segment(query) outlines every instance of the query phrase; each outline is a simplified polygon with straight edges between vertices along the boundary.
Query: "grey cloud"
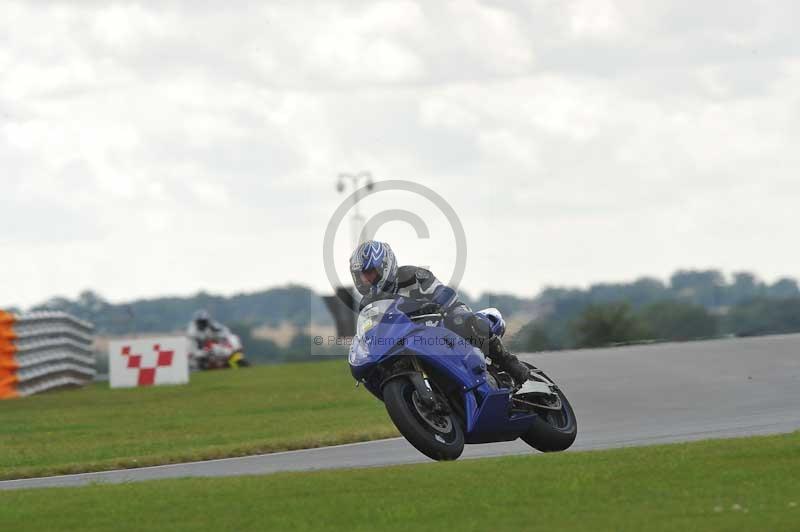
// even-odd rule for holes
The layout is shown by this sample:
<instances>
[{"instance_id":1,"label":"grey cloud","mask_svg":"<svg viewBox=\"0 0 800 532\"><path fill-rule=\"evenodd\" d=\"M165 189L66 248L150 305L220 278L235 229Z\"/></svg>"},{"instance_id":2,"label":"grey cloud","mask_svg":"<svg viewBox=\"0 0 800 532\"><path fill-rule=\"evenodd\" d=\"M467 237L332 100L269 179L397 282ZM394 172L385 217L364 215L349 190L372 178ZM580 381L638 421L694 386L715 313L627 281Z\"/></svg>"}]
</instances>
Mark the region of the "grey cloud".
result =
<instances>
[{"instance_id":1,"label":"grey cloud","mask_svg":"<svg viewBox=\"0 0 800 532\"><path fill-rule=\"evenodd\" d=\"M264 279L297 280L294 253L304 254L341 198L332 191L336 172L370 168L378 178L406 178L428 183L459 207L467 225L492 228L499 247L526 231L542 239L556 226L558 237L540 244L554 249L537 273L546 279L520 279L528 293L545 283L578 283L605 275L614 278L634 264L666 271L671 265L646 261L651 257L671 257L685 266L710 242L704 234L714 231L723 267L772 267L791 254L761 249L763 260L736 247L736 229L725 229L731 215L755 227L778 226L786 212L784 199L796 191L800 68L797 3L662 2L598 2L231 2L171 2L46 2L7 4L17 18L0 21L0 65L6 77L0 87L0 160L5 174L0 216L7 228L19 223L28 228L0 238L33 257L45 247L80 237L87 268L97 271L96 289L125 296L119 277L136 277L130 296L161 290L158 271L144 260L133 270L105 274L106 254L157 245L187 277L169 279L182 290L205 287L211 275L226 289L247 290L264 268ZM247 253L249 277L202 264L207 234L228 253ZM618 250L587 273L568 261L575 244ZM23 303L70 291L48 276L12 298ZM488 288L478 280L493 278L490 262L475 257L470 269L472 292ZM670 218L683 212L679 238L670 236ZM764 202L763 213L746 205L749 197ZM324 278L309 274L308 283L324 286Z\"/></svg>"}]
</instances>

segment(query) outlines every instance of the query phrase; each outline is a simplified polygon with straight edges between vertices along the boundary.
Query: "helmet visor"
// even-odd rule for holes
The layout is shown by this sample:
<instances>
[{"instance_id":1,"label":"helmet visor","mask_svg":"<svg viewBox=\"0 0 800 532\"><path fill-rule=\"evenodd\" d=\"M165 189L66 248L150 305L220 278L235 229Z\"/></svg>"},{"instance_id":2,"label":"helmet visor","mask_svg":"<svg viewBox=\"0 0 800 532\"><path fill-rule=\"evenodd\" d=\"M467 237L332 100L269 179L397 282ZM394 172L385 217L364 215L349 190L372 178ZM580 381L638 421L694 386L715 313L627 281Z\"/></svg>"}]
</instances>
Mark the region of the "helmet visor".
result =
<instances>
[{"instance_id":1,"label":"helmet visor","mask_svg":"<svg viewBox=\"0 0 800 532\"><path fill-rule=\"evenodd\" d=\"M364 295L371 291L375 286L379 284L382 277L382 271L376 267L362 271L358 270L351 271L355 287L361 295Z\"/></svg>"},{"instance_id":2,"label":"helmet visor","mask_svg":"<svg viewBox=\"0 0 800 532\"><path fill-rule=\"evenodd\" d=\"M376 268L372 268L361 272L359 272L360 279L363 284L367 286L373 286L380 280L381 276L381 272Z\"/></svg>"}]
</instances>

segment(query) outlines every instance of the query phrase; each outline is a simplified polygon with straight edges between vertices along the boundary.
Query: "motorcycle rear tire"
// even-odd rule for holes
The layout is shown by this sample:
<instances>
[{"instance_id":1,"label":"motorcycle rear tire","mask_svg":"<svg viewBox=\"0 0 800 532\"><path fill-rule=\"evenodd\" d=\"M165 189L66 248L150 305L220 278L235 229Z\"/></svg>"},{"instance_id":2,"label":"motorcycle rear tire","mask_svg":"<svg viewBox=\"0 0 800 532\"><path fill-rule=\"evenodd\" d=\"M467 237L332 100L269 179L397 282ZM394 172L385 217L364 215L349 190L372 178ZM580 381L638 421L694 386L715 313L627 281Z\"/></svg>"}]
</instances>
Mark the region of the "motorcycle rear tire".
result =
<instances>
[{"instance_id":1,"label":"motorcycle rear tire","mask_svg":"<svg viewBox=\"0 0 800 532\"><path fill-rule=\"evenodd\" d=\"M383 397L385 405L390 417L402 435L420 452L435 460L455 460L462 454L464 446L464 436L459 419L453 414L448 414L450 418L450 431L445 433L436 430L423 419L412 399L415 389L413 384L408 378L398 377L388 382L383 389Z\"/></svg>"},{"instance_id":2,"label":"motorcycle rear tire","mask_svg":"<svg viewBox=\"0 0 800 532\"><path fill-rule=\"evenodd\" d=\"M563 405L559 412L554 412L543 410L538 411L539 416L527 433L521 436L522 440L532 447L542 452L557 452L566 450L574 443L577 433L577 423L573 409L560 388L557 392Z\"/></svg>"}]
</instances>

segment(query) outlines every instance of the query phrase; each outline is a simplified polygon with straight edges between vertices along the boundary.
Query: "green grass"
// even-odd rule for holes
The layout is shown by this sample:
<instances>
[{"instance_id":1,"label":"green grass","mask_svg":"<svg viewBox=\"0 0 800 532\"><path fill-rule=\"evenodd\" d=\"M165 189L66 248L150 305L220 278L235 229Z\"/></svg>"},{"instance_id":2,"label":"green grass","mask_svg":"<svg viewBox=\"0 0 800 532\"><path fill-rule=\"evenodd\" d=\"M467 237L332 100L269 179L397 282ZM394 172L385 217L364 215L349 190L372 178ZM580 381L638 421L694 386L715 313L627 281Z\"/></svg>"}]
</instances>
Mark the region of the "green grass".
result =
<instances>
[{"instance_id":1,"label":"green grass","mask_svg":"<svg viewBox=\"0 0 800 532\"><path fill-rule=\"evenodd\" d=\"M280 474L248 477L168 480L128 484L0 492L0 530L48 531L52 530L115 531L143 530L197 531L298 530L443 530L650 531L783 531L800 530L800 433L786 435L588 452L522 456L372 469Z\"/></svg>"},{"instance_id":2,"label":"green grass","mask_svg":"<svg viewBox=\"0 0 800 532\"><path fill-rule=\"evenodd\" d=\"M0 402L0 479L5 479L133 467L297 449L395 436L397 432L388 417L382 404L362 388L357 389L345 361L257 367L236 371L222 371L192 374L190 385L110 390L107 383L99 383L80 390L65 391Z\"/></svg>"}]
</instances>

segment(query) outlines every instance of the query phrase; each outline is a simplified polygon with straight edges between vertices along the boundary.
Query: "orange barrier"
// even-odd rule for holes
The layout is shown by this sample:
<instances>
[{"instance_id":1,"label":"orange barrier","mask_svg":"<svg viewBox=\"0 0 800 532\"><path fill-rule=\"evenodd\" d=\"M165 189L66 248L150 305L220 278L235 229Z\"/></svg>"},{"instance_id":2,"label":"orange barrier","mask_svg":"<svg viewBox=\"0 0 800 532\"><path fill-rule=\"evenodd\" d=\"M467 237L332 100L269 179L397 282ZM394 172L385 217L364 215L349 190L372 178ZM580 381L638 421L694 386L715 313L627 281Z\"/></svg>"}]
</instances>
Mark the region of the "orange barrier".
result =
<instances>
[{"instance_id":1,"label":"orange barrier","mask_svg":"<svg viewBox=\"0 0 800 532\"><path fill-rule=\"evenodd\" d=\"M18 315L0 311L0 399L27 396L58 388L87 385L96 374L92 350L93 328L91 324L59 311L42 311Z\"/></svg>"},{"instance_id":2,"label":"orange barrier","mask_svg":"<svg viewBox=\"0 0 800 532\"><path fill-rule=\"evenodd\" d=\"M0 399L14 398L18 396L16 385L18 380L16 372L19 366L15 358L16 348L13 341L16 337L13 327L15 320L14 315L0 310Z\"/></svg>"},{"instance_id":3,"label":"orange barrier","mask_svg":"<svg viewBox=\"0 0 800 532\"><path fill-rule=\"evenodd\" d=\"M16 388L17 380L16 371L14 370L11 372L7 373L8 370L0 370L0 399L6 399L18 397L18 393Z\"/></svg>"}]
</instances>

